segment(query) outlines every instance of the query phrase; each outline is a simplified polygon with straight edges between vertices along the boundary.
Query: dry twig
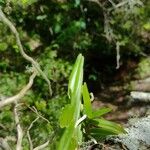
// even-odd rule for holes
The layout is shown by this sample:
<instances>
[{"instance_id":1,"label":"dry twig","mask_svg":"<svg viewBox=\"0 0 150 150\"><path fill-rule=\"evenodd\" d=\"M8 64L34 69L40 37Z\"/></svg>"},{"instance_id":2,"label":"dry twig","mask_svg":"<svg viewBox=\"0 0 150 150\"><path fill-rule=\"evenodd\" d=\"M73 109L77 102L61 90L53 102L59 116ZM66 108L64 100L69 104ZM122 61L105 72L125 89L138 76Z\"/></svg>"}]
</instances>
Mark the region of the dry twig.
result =
<instances>
[{"instance_id":1,"label":"dry twig","mask_svg":"<svg viewBox=\"0 0 150 150\"><path fill-rule=\"evenodd\" d=\"M14 96L8 98L1 101L0 102L0 108L4 107L5 106L15 102L19 100L23 97L24 97L24 96L31 87L33 83L34 79L35 78L37 73L35 71L30 77L28 84L17 94Z\"/></svg>"},{"instance_id":2,"label":"dry twig","mask_svg":"<svg viewBox=\"0 0 150 150\"><path fill-rule=\"evenodd\" d=\"M27 131L27 135L30 147L30 150L33 150L33 146L32 141L30 134L30 130L35 122L39 119L39 115L35 120L32 121Z\"/></svg>"},{"instance_id":3,"label":"dry twig","mask_svg":"<svg viewBox=\"0 0 150 150\"><path fill-rule=\"evenodd\" d=\"M48 141L41 145L36 147L37 148L32 149L35 150L42 150L46 147L47 147L49 143L49 139Z\"/></svg>"},{"instance_id":4,"label":"dry twig","mask_svg":"<svg viewBox=\"0 0 150 150\"><path fill-rule=\"evenodd\" d=\"M1 149L7 150L11 150L11 149L7 141L7 139L1 138L0 138L0 149L3 148Z\"/></svg>"},{"instance_id":5,"label":"dry twig","mask_svg":"<svg viewBox=\"0 0 150 150\"><path fill-rule=\"evenodd\" d=\"M23 131L21 127L19 119L19 115L17 109L19 105L19 103L18 105L16 101L16 104L14 108L14 114L15 120L17 131L17 141L16 150L22 150L22 143L23 135Z\"/></svg>"},{"instance_id":6,"label":"dry twig","mask_svg":"<svg viewBox=\"0 0 150 150\"><path fill-rule=\"evenodd\" d=\"M34 120L32 121L27 131L27 134L30 147L30 150L41 150L46 147L48 146L49 142L49 140L43 144L38 146L34 148L33 147L32 138L31 140L30 132L29 132L33 125L40 117L39 116Z\"/></svg>"},{"instance_id":7,"label":"dry twig","mask_svg":"<svg viewBox=\"0 0 150 150\"><path fill-rule=\"evenodd\" d=\"M45 118L39 114L35 107L31 108L32 107L29 107L31 110L37 114L37 118L31 122L31 123L27 131L27 135L30 147L30 150L41 150L47 146L48 146L49 142L49 140L45 143L41 145L36 147L37 148L33 148L33 145L32 140L30 134L30 130L35 122L40 118L41 118L47 122L49 123L49 121Z\"/></svg>"},{"instance_id":8,"label":"dry twig","mask_svg":"<svg viewBox=\"0 0 150 150\"><path fill-rule=\"evenodd\" d=\"M30 110L34 112L37 116L44 120L48 123L50 123L49 120L42 116L37 110L33 105L33 107L27 106Z\"/></svg>"},{"instance_id":9,"label":"dry twig","mask_svg":"<svg viewBox=\"0 0 150 150\"><path fill-rule=\"evenodd\" d=\"M117 41L116 44L116 69L119 69L120 67L120 42Z\"/></svg>"},{"instance_id":10,"label":"dry twig","mask_svg":"<svg viewBox=\"0 0 150 150\"><path fill-rule=\"evenodd\" d=\"M48 78L45 74L41 69L39 64L31 57L26 54L24 50L20 39L19 34L16 29L15 27L12 23L5 15L1 9L0 7L0 20L9 27L12 32L15 36L16 37L16 41L18 45L21 55L34 66L38 73L44 78L47 83L49 87L50 96L51 94L52 96L52 91L50 82Z\"/></svg>"}]
</instances>

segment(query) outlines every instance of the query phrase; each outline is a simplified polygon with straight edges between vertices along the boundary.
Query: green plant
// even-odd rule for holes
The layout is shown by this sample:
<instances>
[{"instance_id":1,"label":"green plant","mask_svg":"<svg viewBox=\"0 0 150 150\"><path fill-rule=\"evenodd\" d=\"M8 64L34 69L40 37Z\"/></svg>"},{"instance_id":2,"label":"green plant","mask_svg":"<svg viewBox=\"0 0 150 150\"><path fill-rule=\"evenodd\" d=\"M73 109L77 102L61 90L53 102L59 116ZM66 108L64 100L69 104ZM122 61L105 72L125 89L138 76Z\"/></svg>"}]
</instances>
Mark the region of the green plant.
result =
<instances>
[{"instance_id":1,"label":"green plant","mask_svg":"<svg viewBox=\"0 0 150 150\"><path fill-rule=\"evenodd\" d=\"M83 84L83 69L84 57L80 54L79 54L76 61L71 74L68 87L68 94L70 101L70 103L66 105L64 109L63 108L62 113L59 120L60 122L60 126L65 129L60 140L58 150L73 150L77 148L81 143L84 139L84 135L88 137L92 137L98 139L104 138L105 136L110 135L115 135L121 133L125 133L125 130L120 125L113 122L108 121L101 117L105 114L111 111L111 109L109 108L102 108L98 110L93 110L92 108L90 96L86 83ZM82 96L83 98L83 105L82 102ZM84 131L83 133L83 129L84 127Z\"/></svg>"}]
</instances>

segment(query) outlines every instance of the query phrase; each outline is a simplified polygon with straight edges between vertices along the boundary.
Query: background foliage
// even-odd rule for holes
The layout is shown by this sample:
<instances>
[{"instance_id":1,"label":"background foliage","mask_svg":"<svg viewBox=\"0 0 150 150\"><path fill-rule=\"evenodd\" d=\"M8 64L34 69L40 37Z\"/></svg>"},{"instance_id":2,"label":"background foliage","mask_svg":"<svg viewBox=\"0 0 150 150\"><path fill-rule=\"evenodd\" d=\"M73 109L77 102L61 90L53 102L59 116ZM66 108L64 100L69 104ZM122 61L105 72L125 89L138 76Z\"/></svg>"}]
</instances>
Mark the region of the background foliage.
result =
<instances>
[{"instance_id":1,"label":"background foliage","mask_svg":"<svg viewBox=\"0 0 150 150\"><path fill-rule=\"evenodd\" d=\"M141 1L137 0L129 1L120 7L116 7L108 1L106 0L99 5L95 2L83 0L53 0L49 1L45 0L0 0L0 4L4 12L15 25L16 26L25 49L27 53L38 61L46 74L52 82L53 94L53 98L49 97L46 83L40 77L36 78L35 84L26 97L22 100L24 104L22 107L23 110L21 114L22 118L22 124L27 128L36 116L29 108L29 107L33 106L46 118L51 122L49 123L40 120L33 127L32 134L34 139L33 144L38 145L40 140L42 144L43 140L45 142L47 135L55 141L55 144L50 148L54 149L57 144L57 137L56 135L53 139L53 130L57 134L60 127L57 123L61 108L69 101L66 95L68 78L72 69L72 65L77 55L81 52L85 57L85 79L89 85L91 91L96 92L105 82L112 82L110 76L115 76L116 72L120 71L124 67L130 67L129 60L133 60L139 63L140 68L137 71L144 69L141 65L143 63L149 63L149 61L143 59L147 58L150 53L149 49L150 47L150 20L149 16L150 12L150 1L146 0ZM31 66L21 57L14 37L7 27L0 21L0 95L1 99L12 95L18 92L28 81L29 74L26 70ZM15 135L13 116L11 109L12 105L5 108L5 112L1 110L0 121L5 127L4 130L0 129L0 136ZM120 53L120 69L116 71L116 49L117 43L119 43ZM115 4L122 3L118 0L114 0ZM24 149L28 149L26 145Z\"/></svg>"}]
</instances>

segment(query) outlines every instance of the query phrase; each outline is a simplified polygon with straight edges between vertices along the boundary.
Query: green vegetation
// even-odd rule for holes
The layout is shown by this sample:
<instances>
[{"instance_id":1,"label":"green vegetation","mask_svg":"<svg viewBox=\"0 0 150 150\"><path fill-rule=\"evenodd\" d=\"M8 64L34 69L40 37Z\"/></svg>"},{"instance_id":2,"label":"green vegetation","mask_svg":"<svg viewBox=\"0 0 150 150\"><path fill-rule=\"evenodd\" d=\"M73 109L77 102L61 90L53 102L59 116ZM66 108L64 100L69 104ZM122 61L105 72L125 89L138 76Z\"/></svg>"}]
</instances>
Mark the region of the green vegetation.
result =
<instances>
[{"instance_id":1,"label":"green vegetation","mask_svg":"<svg viewBox=\"0 0 150 150\"><path fill-rule=\"evenodd\" d=\"M25 52L39 63L40 67L51 83L53 94L51 97L48 91L48 85L38 72L32 86L25 96L21 99L18 107L20 122L24 133L22 145L24 150L28 150L30 146L28 140L27 131L32 122L37 119L33 124L30 130L30 134L32 141L33 147L40 145L49 140L51 144L48 145L47 149L68 149L73 150L84 142L94 138L99 141L110 135L115 135L120 133L124 133L123 127L113 122L104 119L103 115L107 114L112 109L103 107L97 110L93 109L89 92L90 91L95 93L100 91L104 84L112 83L117 72L122 71L122 67L132 70L129 74L128 78L132 77L132 72L137 74L142 78L145 74L149 74L148 68L150 64L149 60L150 22L149 18L150 10L150 0L141 0L126 1L126 3L121 3L124 1L114 0L112 4L110 1L91 0L87 1L81 0L0 0L0 7L6 16L12 23L16 27ZM6 25L0 20L0 102L5 99L19 93L28 82L33 69L32 64L23 58L14 35ZM10 136L16 139L17 133L13 110L15 104L11 104L0 109L0 137L4 138ZM7 141L12 148L15 149L16 140ZM134 71L132 68L133 61L137 64L138 68ZM66 142L66 136L68 140L65 144L66 147L64 148L64 139ZM78 119L83 119L79 124L75 124L80 120ZM77 57L75 65L73 65ZM83 64L85 65L83 71ZM68 95L66 94L68 89Z\"/></svg>"},{"instance_id":2,"label":"green vegetation","mask_svg":"<svg viewBox=\"0 0 150 150\"><path fill-rule=\"evenodd\" d=\"M148 58L144 58L146 59L142 59L138 65L138 68L136 69L137 73L141 79L142 79L149 76L150 74L150 69L149 71L150 63L150 59Z\"/></svg>"},{"instance_id":3,"label":"green vegetation","mask_svg":"<svg viewBox=\"0 0 150 150\"><path fill-rule=\"evenodd\" d=\"M80 54L77 59L75 64L69 81L68 94L70 98L70 104L66 105L62 112L60 119L60 125L63 129L65 126L65 129L60 141L58 148L58 150L74 150L81 145L85 138L85 137L90 138L90 137L99 139L103 138L108 135L113 135L121 133L125 133L124 129L119 125L115 123L106 120L102 118L98 118L112 110L108 108L101 108L98 110L93 110L92 107L91 102L90 95L88 91L86 83L85 82L82 86L83 80L83 65L84 59L82 55ZM81 107L81 95L83 95L83 107ZM84 115L81 117L80 119L80 115Z\"/></svg>"}]
</instances>

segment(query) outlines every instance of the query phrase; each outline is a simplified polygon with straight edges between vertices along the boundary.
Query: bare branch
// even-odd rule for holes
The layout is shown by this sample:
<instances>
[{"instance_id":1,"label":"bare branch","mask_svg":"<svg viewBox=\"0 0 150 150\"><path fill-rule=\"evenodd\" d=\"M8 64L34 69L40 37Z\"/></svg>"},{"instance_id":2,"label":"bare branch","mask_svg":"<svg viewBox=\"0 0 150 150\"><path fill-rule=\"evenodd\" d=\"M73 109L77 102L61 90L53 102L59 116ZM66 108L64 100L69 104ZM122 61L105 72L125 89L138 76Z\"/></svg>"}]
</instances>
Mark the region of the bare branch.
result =
<instances>
[{"instance_id":1,"label":"bare branch","mask_svg":"<svg viewBox=\"0 0 150 150\"><path fill-rule=\"evenodd\" d=\"M11 149L7 141L7 139L1 138L0 138L0 149L3 148L1 149L7 150L11 150Z\"/></svg>"},{"instance_id":2,"label":"bare branch","mask_svg":"<svg viewBox=\"0 0 150 150\"><path fill-rule=\"evenodd\" d=\"M34 107L29 107L28 105L29 110L30 108L35 114L36 112L37 118L36 119L32 121L27 131L27 135L30 147L30 150L39 150L45 148L49 143L49 141L48 141L45 143L41 145L36 147L36 148L33 149L33 145L32 140L30 134L30 132L29 132L35 122L40 118L41 118L45 121L49 123L50 123L49 120L48 120L41 115L39 113L35 107L33 106Z\"/></svg>"},{"instance_id":3,"label":"bare branch","mask_svg":"<svg viewBox=\"0 0 150 150\"><path fill-rule=\"evenodd\" d=\"M117 41L116 44L116 69L119 69L120 67L120 42Z\"/></svg>"},{"instance_id":4,"label":"bare branch","mask_svg":"<svg viewBox=\"0 0 150 150\"><path fill-rule=\"evenodd\" d=\"M114 0L108 0L112 5L114 8L116 6L115 2L112 1Z\"/></svg>"},{"instance_id":5,"label":"bare branch","mask_svg":"<svg viewBox=\"0 0 150 150\"><path fill-rule=\"evenodd\" d=\"M115 9L123 6L127 4L132 4L133 5L138 4L139 6L143 6L143 2L139 0L131 0L133 1L129 0L124 0L115 5L114 9L115 7Z\"/></svg>"},{"instance_id":6,"label":"bare branch","mask_svg":"<svg viewBox=\"0 0 150 150\"><path fill-rule=\"evenodd\" d=\"M34 107L27 106L29 109L33 111L36 115L44 120L48 123L50 123L49 120L44 117L40 114L39 113L35 107L33 106Z\"/></svg>"},{"instance_id":7,"label":"bare branch","mask_svg":"<svg viewBox=\"0 0 150 150\"><path fill-rule=\"evenodd\" d=\"M16 38L16 41L18 45L21 55L35 67L38 72L43 78L47 83L49 87L50 96L51 94L52 96L52 92L51 85L50 81L46 75L41 69L39 64L31 57L26 54L24 50L20 39L19 34L16 29L15 27L9 19L7 19L7 18L1 9L0 7L0 20L9 27L11 31L12 31Z\"/></svg>"},{"instance_id":8,"label":"bare branch","mask_svg":"<svg viewBox=\"0 0 150 150\"><path fill-rule=\"evenodd\" d=\"M49 142L49 140L45 143L41 145L36 147L37 148L33 148L33 145L32 140L30 134L30 130L35 122L41 117L41 116L37 115L39 116L34 120L32 121L27 131L27 135L30 147L30 150L41 150L47 146L48 146ZM44 117L42 117L42 118L43 118ZM45 119L44 118L44 120L45 120Z\"/></svg>"},{"instance_id":9,"label":"bare branch","mask_svg":"<svg viewBox=\"0 0 150 150\"><path fill-rule=\"evenodd\" d=\"M121 7L129 2L128 1L128 0L124 1L123 1L117 4L116 3L115 9Z\"/></svg>"},{"instance_id":10,"label":"bare branch","mask_svg":"<svg viewBox=\"0 0 150 150\"><path fill-rule=\"evenodd\" d=\"M42 150L46 147L47 147L49 143L49 139L48 141L41 145L33 149L34 150Z\"/></svg>"},{"instance_id":11,"label":"bare branch","mask_svg":"<svg viewBox=\"0 0 150 150\"><path fill-rule=\"evenodd\" d=\"M19 100L23 97L24 97L24 96L31 87L33 83L34 79L35 78L37 73L35 71L30 77L28 84L17 94L14 96L8 98L1 101L0 102L0 108L1 108L7 105L15 102Z\"/></svg>"},{"instance_id":12,"label":"bare branch","mask_svg":"<svg viewBox=\"0 0 150 150\"><path fill-rule=\"evenodd\" d=\"M17 107L19 106L16 101L16 104L14 108L14 114L15 120L17 131L17 141L16 150L22 150L22 143L23 135L23 131L20 124L18 110L17 112Z\"/></svg>"},{"instance_id":13,"label":"bare branch","mask_svg":"<svg viewBox=\"0 0 150 150\"><path fill-rule=\"evenodd\" d=\"M33 150L33 146L32 141L30 134L30 130L35 122L40 118L38 116L36 119L32 121L27 131L27 135L30 147L30 150Z\"/></svg>"}]
</instances>

